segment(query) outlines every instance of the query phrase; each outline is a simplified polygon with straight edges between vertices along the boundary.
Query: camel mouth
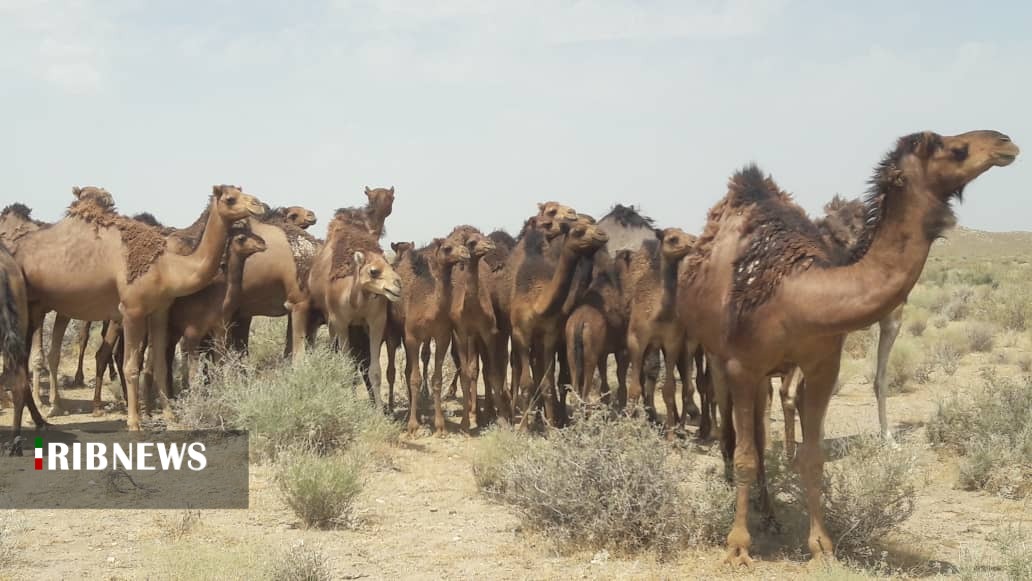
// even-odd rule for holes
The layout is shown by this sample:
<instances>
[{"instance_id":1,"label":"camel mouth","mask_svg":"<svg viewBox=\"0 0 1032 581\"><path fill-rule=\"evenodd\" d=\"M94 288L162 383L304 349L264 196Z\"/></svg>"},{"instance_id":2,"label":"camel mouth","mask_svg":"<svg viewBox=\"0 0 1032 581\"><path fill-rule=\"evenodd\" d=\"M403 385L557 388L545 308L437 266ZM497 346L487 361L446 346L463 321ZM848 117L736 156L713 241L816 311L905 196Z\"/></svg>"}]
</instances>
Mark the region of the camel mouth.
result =
<instances>
[{"instance_id":1,"label":"camel mouth","mask_svg":"<svg viewBox=\"0 0 1032 581\"><path fill-rule=\"evenodd\" d=\"M1009 165L1015 161L1018 155L1018 152L999 152L994 155L994 164L998 166L1003 167Z\"/></svg>"},{"instance_id":2,"label":"camel mouth","mask_svg":"<svg viewBox=\"0 0 1032 581\"><path fill-rule=\"evenodd\" d=\"M385 288L381 290L383 290L383 294L390 302L394 303L400 301L402 297L400 293L396 292L392 289Z\"/></svg>"}]
</instances>

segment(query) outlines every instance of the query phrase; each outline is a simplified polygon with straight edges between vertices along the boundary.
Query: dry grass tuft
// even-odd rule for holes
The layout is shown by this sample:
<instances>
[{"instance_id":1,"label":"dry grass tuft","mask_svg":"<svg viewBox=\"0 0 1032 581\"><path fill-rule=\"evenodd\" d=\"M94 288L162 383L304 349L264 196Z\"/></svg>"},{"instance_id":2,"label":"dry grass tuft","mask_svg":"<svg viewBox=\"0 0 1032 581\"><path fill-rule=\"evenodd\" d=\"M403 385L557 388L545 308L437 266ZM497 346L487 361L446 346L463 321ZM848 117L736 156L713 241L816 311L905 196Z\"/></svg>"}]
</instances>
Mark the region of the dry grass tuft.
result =
<instances>
[{"instance_id":1,"label":"dry grass tuft","mask_svg":"<svg viewBox=\"0 0 1032 581\"><path fill-rule=\"evenodd\" d=\"M307 453L300 453L288 458L281 458L276 479L285 501L301 520L306 528L349 528L355 524L354 504L364 485L364 462L358 453L323 456Z\"/></svg>"},{"instance_id":2,"label":"dry grass tuft","mask_svg":"<svg viewBox=\"0 0 1032 581\"><path fill-rule=\"evenodd\" d=\"M327 558L320 550L300 544L279 553L268 567L266 578L270 581L331 581L334 577Z\"/></svg>"}]
</instances>

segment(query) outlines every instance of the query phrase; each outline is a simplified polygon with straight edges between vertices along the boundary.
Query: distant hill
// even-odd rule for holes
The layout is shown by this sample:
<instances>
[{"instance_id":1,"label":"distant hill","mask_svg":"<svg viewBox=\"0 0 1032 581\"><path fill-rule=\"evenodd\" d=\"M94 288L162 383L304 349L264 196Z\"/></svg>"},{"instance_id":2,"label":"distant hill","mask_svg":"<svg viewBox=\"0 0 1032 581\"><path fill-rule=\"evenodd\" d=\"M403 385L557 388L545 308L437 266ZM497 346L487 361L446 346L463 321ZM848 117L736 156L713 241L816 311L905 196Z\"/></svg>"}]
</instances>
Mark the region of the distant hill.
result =
<instances>
[{"instance_id":1,"label":"distant hill","mask_svg":"<svg viewBox=\"0 0 1032 581\"><path fill-rule=\"evenodd\" d=\"M934 243L931 250L931 256L950 257L985 258L1032 256L1032 232L1024 231L998 232L989 232L962 227L957 227L947 232L944 239L939 240Z\"/></svg>"}]
</instances>

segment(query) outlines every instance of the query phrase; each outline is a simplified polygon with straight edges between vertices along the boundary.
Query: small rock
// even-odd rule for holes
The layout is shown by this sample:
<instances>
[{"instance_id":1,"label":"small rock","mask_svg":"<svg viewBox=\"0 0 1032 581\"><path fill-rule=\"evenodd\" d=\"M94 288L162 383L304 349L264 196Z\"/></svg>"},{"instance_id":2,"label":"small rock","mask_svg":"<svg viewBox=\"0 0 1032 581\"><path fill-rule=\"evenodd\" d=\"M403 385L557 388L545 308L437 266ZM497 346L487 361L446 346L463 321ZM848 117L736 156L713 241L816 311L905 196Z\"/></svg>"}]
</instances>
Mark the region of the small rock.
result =
<instances>
[{"instance_id":1,"label":"small rock","mask_svg":"<svg viewBox=\"0 0 1032 581\"><path fill-rule=\"evenodd\" d=\"M457 536L453 536L452 541L455 542L459 542L461 539L461 537Z\"/></svg>"},{"instance_id":2,"label":"small rock","mask_svg":"<svg viewBox=\"0 0 1032 581\"><path fill-rule=\"evenodd\" d=\"M432 507L428 510L432 513L434 513L438 512L439 509L435 507Z\"/></svg>"}]
</instances>

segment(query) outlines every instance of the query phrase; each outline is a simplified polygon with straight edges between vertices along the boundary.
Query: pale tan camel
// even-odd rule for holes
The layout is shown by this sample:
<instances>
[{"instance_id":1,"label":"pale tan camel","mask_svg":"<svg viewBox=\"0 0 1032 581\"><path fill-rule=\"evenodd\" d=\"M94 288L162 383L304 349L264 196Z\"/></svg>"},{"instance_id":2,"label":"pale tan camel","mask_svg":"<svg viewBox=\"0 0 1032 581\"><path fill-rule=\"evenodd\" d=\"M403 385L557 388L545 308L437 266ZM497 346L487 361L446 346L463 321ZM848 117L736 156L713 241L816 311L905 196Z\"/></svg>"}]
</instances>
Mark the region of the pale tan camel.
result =
<instances>
[{"instance_id":1,"label":"pale tan camel","mask_svg":"<svg viewBox=\"0 0 1032 581\"><path fill-rule=\"evenodd\" d=\"M350 325L363 325L367 331L370 357L368 367L371 394L377 409L382 409L380 355L387 318L387 301L395 302L402 298L402 288L400 278L385 258L376 236L367 229L357 226L337 216L329 226L327 240L313 261L308 280L311 307L326 319L332 338L338 341L347 340ZM293 323L303 329L307 328L308 320L300 320Z\"/></svg>"},{"instance_id":2,"label":"pale tan camel","mask_svg":"<svg viewBox=\"0 0 1032 581\"><path fill-rule=\"evenodd\" d=\"M951 137L928 132L903 137L875 170L868 202L868 225L851 255L838 262L805 212L753 165L732 176L727 196L710 211L707 226L679 274L678 317L687 329L693 329L708 353L719 397L733 408L734 440L734 473L737 490L734 524L727 538L727 563L751 566L748 525L749 493L753 481L761 479L761 507L770 517L763 463L768 374L789 362L799 365L806 378L805 389L799 394L803 441L795 459L804 487L810 520L809 549L815 558L833 555L833 542L824 525L821 491L824 458L821 447L823 420L837 378L845 334L878 322L901 304L920 276L932 242L956 222L950 204L970 182L992 167L1010 165L1020 150L1006 135L993 131L975 131Z\"/></svg>"},{"instance_id":3,"label":"pale tan camel","mask_svg":"<svg viewBox=\"0 0 1032 581\"><path fill-rule=\"evenodd\" d=\"M27 339L28 335L29 319L26 284L21 269L4 244L0 242L0 355L3 359L4 373L0 380L0 389L9 387L12 393L13 415L13 440L10 450L11 455L21 455L21 426L24 409L28 407L31 416L37 427L46 426L45 422L30 394L27 374L29 351Z\"/></svg>"},{"instance_id":4,"label":"pale tan camel","mask_svg":"<svg viewBox=\"0 0 1032 581\"><path fill-rule=\"evenodd\" d=\"M142 343L149 324L155 353L164 353L167 324L167 309L175 298L191 294L206 286L217 273L225 248L228 229L232 222L262 212L263 208L258 200L233 186L214 186L208 223L195 251L185 256L166 251L167 239L152 229L101 206L83 196L70 206L68 215L58 223L29 235L15 256L24 273L30 290L30 320L33 331L40 326L43 314L49 310L84 320L119 320L123 321L127 376L128 430L139 430L138 384ZM163 357L156 357L155 374L160 381L165 371ZM171 411L162 391L166 414Z\"/></svg>"}]
</instances>

